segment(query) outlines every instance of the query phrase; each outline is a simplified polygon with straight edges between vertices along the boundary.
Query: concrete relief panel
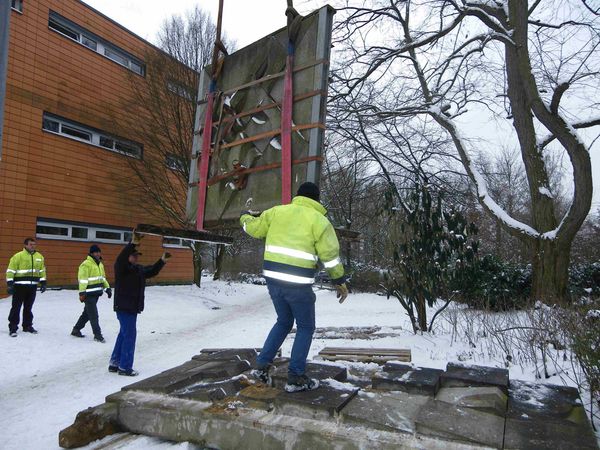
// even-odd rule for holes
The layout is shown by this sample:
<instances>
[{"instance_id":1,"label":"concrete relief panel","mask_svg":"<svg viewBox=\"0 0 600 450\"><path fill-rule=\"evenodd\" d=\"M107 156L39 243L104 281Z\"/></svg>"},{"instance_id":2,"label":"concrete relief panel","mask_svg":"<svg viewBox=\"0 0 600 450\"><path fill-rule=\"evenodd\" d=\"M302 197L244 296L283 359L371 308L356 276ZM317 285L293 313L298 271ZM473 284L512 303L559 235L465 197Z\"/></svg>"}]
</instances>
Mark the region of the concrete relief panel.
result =
<instances>
[{"instance_id":1,"label":"concrete relief panel","mask_svg":"<svg viewBox=\"0 0 600 450\"><path fill-rule=\"evenodd\" d=\"M213 117L212 150L207 181L207 195L204 227L237 221L249 198L253 199L252 209L262 211L281 203L281 109L288 40L287 28L284 28L226 57L217 83ZM292 194L303 181L319 182L324 129L332 22L334 10L326 6L304 17L295 45L293 85L292 144ZM206 103L210 79L209 73L205 68L200 83L193 154L200 156ZM198 158L193 158L187 204L188 215L193 218L197 216L198 182Z\"/></svg>"}]
</instances>

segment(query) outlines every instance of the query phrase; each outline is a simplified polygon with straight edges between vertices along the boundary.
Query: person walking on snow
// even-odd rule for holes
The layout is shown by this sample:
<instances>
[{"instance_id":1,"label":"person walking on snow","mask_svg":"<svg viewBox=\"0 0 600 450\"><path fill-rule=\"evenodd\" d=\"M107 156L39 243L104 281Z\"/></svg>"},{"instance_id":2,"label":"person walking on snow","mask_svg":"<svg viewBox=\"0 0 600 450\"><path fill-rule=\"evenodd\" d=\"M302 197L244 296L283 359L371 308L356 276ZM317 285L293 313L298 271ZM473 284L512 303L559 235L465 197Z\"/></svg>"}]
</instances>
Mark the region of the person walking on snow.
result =
<instances>
[{"instance_id":1,"label":"person walking on snow","mask_svg":"<svg viewBox=\"0 0 600 450\"><path fill-rule=\"evenodd\" d=\"M12 306L8 317L9 325L9 336L16 337L20 318L21 305L23 308L23 318L22 327L23 331L28 333L37 334L37 330L33 327L33 317L32 308L36 297L37 285L40 284L40 293L46 292L46 271L44 262L44 258L40 253L36 251L36 241L32 238L26 238L24 241L24 249L11 257L6 273L8 294L12 296Z\"/></svg>"},{"instance_id":2,"label":"person walking on snow","mask_svg":"<svg viewBox=\"0 0 600 450\"><path fill-rule=\"evenodd\" d=\"M258 216L251 211L243 211L240 221L244 231L252 237L266 239L264 256L263 273L278 318L270 332L257 359L252 375L267 384L271 384L270 370L274 357L296 321L297 331L292 349L285 389L288 393L316 389L319 385L318 380L309 378L305 373L306 362L315 328L315 296L312 287L319 259L328 272L337 291L340 304L346 299L348 292L345 282L344 269L339 257L339 245L334 228L326 217L326 210L319 202L320 195L318 185L306 181L299 188L291 204L276 206L265 211Z\"/></svg>"},{"instance_id":3,"label":"person walking on snow","mask_svg":"<svg viewBox=\"0 0 600 450\"><path fill-rule=\"evenodd\" d=\"M165 251L160 259L150 266L143 266L137 263L141 254L136 248L143 236L134 231L132 242L125 246L117 258L114 266L115 274L115 284L114 309L120 324L120 328L110 360L108 370L126 376L135 376L139 373L132 369L133 365L136 337L136 325L137 317L144 309L144 295L146 279L156 276L164 266L171 255Z\"/></svg>"},{"instance_id":4,"label":"person walking on snow","mask_svg":"<svg viewBox=\"0 0 600 450\"><path fill-rule=\"evenodd\" d=\"M99 299L105 290L109 299L112 297L112 291L106 278L104 266L102 260L101 250L97 244L90 247L88 257L80 264L78 272L79 292L79 298L80 302L84 303L84 310L72 330L71 335L76 337L83 338L84 336L81 331L89 320L94 336L94 340L101 343L105 343L99 324L97 305Z\"/></svg>"}]
</instances>

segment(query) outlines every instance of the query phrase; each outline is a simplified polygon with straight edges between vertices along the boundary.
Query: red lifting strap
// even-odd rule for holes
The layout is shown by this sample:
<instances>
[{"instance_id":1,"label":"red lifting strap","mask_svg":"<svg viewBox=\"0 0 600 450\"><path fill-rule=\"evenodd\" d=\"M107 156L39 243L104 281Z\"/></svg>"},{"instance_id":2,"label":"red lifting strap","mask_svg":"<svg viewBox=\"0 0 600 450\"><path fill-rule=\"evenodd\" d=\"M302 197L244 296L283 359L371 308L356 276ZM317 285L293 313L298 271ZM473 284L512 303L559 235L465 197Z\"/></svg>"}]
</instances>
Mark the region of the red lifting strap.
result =
<instances>
[{"instance_id":1,"label":"red lifting strap","mask_svg":"<svg viewBox=\"0 0 600 450\"><path fill-rule=\"evenodd\" d=\"M196 220L196 229L200 231L204 230L204 219L207 193L208 173L211 149L212 131L212 123L214 99L214 81L211 81L207 101L202 139L202 144L201 153L198 159L198 172L199 176L198 187L197 215Z\"/></svg>"},{"instance_id":2,"label":"red lifting strap","mask_svg":"<svg viewBox=\"0 0 600 450\"><path fill-rule=\"evenodd\" d=\"M281 173L282 177L282 196L281 200L282 204L287 204L291 202L292 174L292 154L291 143L292 121L293 95L293 67L294 51L292 41L288 46L288 55L286 61L286 68L284 78L284 88L282 104L281 135L282 153L281 157L282 165L282 169Z\"/></svg>"}]
</instances>

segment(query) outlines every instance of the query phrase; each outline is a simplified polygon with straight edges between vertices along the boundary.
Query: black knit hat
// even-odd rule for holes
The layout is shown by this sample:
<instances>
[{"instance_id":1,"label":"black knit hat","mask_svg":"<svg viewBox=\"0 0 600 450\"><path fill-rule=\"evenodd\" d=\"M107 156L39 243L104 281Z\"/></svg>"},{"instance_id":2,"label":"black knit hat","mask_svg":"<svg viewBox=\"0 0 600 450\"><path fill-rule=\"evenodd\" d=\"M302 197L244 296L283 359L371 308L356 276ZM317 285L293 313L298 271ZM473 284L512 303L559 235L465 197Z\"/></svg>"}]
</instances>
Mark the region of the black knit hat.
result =
<instances>
[{"instance_id":1,"label":"black knit hat","mask_svg":"<svg viewBox=\"0 0 600 450\"><path fill-rule=\"evenodd\" d=\"M318 202L320 198L320 192L319 187L315 184L311 182L304 182L299 188L296 195L307 197L314 200Z\"/></svg>"},{"instance_id":2,"label":"black knit hat","mask_svg":"<svg viewBox=\"0 0 600 450\"><path fill-rule=\"evenodd\" d=\"M90 246L89 253L92 254L97 252L101 252L101 250L99 246L95 244L94 244Z\"/></svg>"}]
</instances>

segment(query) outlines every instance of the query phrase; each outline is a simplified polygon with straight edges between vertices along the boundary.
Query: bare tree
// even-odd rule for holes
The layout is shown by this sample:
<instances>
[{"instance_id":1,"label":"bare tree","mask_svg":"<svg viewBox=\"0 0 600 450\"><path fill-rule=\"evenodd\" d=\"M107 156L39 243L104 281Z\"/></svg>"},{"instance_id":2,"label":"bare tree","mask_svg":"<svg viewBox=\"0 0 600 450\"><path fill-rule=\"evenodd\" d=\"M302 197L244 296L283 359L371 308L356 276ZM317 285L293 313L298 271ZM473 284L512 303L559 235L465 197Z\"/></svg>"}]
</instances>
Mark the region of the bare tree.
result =
<instances>
[{"instance_id":1,"label":"bare tree","mask_svg":"<svg viewBox=\"0 0 600 450\"><path fill-rule=\"evenodd\" d=\"M159 48L151 49L144 55L146 70L145 81L134 75L130 75L131 96L123 101L123 107L131 119L115 124L128 130L127 135L145 144L143 159L128 159L128 164L134 176L127 179L129 197L143 205L159 224L184 228L194 228L186 214L185 205L190 168L199 73L210 62L216 29L209 15L196 6L184 16L176 15L165 21L157 36ZM194 266L194 281L199 287L202 267L201 244L193 241L190 245L192 250ZM220 258L224 248L220 245L215 257Z\"/></svg>"},{"instance_id":2,"label":"bare tree","mask_svg":"<svg viewBox=\"0 0 600 450\"><path fill-rule=\"evenodd\" d=\"M473 184L481 207L508 233L523 242L529 250L534 273L532 296L552 303L566 298L570 249L574 238L590 209L592 194L590 148L577 131L600 124L600 117L594 116L598 96L600 57L600 18L595 10L577 0L537 0L528 2L521 0L383 0L370 3L368 7L362 2L341 7L342 19L337 29L337 44L341 62L336 73L336 98L352 98L347 107L348 113L363 120L387 122L401 118L405 124L396 133L401 137L406 126L416 122L434 136L442 129L450 140L464 170ZM499 127L502 143L511 142L518 146L524 166L530 202L530 213L526 220L510 215L493 196L472 155L490 142L475 140L468 133L472 122L482 123L485 115ZM545 156L553 148L565 152L571 164L573 195L563 215L550 188L550 175Z\"/></svg>"}]
</instances>

